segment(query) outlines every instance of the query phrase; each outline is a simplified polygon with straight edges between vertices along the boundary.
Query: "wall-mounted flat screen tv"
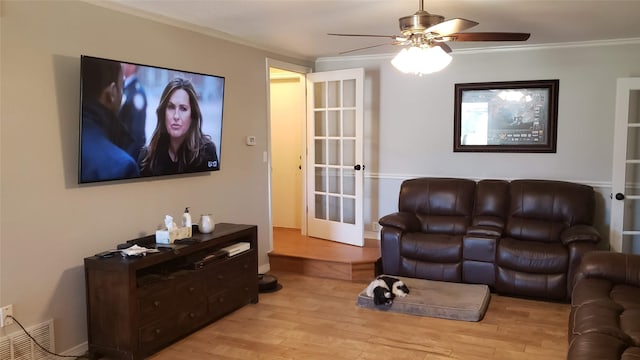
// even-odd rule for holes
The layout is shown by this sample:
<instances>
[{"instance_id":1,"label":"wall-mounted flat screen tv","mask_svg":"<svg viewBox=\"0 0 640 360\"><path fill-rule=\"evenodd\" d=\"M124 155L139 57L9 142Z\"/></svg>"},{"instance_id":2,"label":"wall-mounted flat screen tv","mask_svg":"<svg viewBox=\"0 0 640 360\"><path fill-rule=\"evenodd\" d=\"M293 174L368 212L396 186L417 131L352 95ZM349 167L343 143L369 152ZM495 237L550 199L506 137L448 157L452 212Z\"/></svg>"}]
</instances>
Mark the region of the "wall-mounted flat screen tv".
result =
<instances>
[{"instance_id":1,"label":"wall-mounted flat screen tv","mask_svg":"<svg viewBox=\"0 0 640 360\"><path fill-rule=\"evenodd\" d=\"M168 175L215 171L220 170L224 90L225 78L223 77L82 55L81 60L81 81L79 163L79 183L86 183Z\"/></svg>"}]
</instances>

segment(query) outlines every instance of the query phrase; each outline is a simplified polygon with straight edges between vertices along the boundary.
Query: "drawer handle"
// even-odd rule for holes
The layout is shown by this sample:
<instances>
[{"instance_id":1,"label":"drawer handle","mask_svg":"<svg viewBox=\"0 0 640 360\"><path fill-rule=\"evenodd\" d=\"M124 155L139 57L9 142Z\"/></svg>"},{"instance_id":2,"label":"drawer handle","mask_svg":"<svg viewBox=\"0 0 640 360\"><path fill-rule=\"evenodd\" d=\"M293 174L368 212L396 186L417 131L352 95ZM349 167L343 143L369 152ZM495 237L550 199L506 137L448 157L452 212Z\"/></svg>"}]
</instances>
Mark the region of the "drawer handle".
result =
<instances>
[{"instance_id":1,"label":"drawer handle","mask_svg":"<svg viewBox=\"0 0 640 360\"><path fill-rule=\"evenodd\" d=\"M161 330L157 328L155 330L155 334L158 335L161 333Z\"/></svg>"},{"instance_id":2,"label":"drawer handle","mask_svg":"<svg viewBox=\"0 0 640 360\"><path fill-rule=\"evenodd\" d=\"M160 301L156 300L157 301L153 301L155 302L153 303L155 307L159 307L160 305Z\"/></svg>"},{"instance_id":3,"label":"drawer handle","mask_svg":"<svg viewBox=\"0 0 640 360\"><path fill-rule=\"evenodd\" d=\"M189 317L192 319L196 317L196 314L192 312L190 314L189 312Z\"/></svg>"},{"instance_id":4,"label":"drawer handle","mask_svg":"<svg viewBox=\"0 0 640 360\"><path fill-rule=\"evenodd\" d=\"M188 291L190 292L194 292L195 290L195 288L193 287L189 287Z\"/></svg>"},{"instance_id":5,"label":"drawer handle","mask_svg":"<svg viewBox=\"0 0 640 360\"><path fill-rule=\"evenodd\" d=\"M219 304L220 303L223 303L224 301L224 297L223 299L222 297L218 299Z\"/></svg>"},{"instance_id":6,"label":"drawer handle","mask_svg":"<svg viewBox=\"0 0 640 360\"><path fill-rule=\"evenodd\" d=\"M223 275L219 275L216 277L220 280L224 279L224 276Z\"/></svg>"}]
</instances>

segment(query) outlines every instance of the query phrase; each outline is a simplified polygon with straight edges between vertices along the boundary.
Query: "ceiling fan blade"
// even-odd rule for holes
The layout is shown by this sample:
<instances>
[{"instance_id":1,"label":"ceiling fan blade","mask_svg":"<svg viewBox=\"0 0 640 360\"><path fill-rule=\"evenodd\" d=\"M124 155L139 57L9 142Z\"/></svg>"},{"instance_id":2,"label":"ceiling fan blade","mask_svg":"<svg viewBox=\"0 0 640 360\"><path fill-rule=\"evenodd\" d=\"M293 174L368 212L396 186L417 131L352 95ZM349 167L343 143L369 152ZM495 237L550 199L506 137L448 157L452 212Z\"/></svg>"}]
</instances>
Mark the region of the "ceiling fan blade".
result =
<instances>
[{"instance_id":1,"label":"ceiling fan blade","mask_svg":"<svg viewBox=\"0 0 640 360\"><path fill-rule=\"evenodd\" d=\"M436 33L441 36L444 36L466 30L479 24L474 21L469 20L460 18L454 18L429 27L425 31L425 33Z\"/></svg>"},{"instance_id":2,"label":"ceiling fan blade","mask_svg":"<svg viewBox=\"0 0 640 360\"><path fill-rule=\"evenodd\" d=\"M530 38L530 33L518 33L496 32L472 32L468 33L453 33L446 36L446 39L450 41L525 41Z\"/></svg>"},{"instance_id":3,"label":"ceiling fan blade","mask_svg":"<svg viewBox=\"0 0 640 360\"><path fill-rule=\"evenodd\" d=\"M384 43L386 44L381 44L364 47L354 49L338 53L341 55L342 55L358 51L382 46L391 45L395 45L392 43Z\"/></svg>"},{"instance_id":4,"label":"ceiling fan blade","mask_svg":"<svg viewBox=\"0 0 640 360\"><path fill-rule=\"evenodd\" d=\"M447 43L441 42L435 42L434 41L433 46L438 46L442 48L446 53L451 53L452 51L451 47L446 44Z\"/></svg>"},{"instance_id":5,"label":"ceiling fan blade","mask_svg":"<svg viewBox=\"0 0 640 360\"><path fill-rule=\"evenodd\" d=\"M406 41L407 39L406 37L390 35L382 35L362 34L347 34L331 33L326 34L329 35L333 36L337 36L362 37L377 37L388 38L393 39L397 41Z\"/></svg>"}]
</instances>

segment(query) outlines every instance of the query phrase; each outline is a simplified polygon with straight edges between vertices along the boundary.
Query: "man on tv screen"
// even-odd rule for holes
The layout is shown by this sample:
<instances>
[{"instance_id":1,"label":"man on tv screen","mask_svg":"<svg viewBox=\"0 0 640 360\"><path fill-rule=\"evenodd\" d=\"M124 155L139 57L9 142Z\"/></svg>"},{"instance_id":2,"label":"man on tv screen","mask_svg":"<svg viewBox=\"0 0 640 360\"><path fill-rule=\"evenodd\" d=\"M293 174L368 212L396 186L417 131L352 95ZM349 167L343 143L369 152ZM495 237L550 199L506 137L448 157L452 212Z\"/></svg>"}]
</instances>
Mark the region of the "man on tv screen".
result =
<instances>
[{"instance_id":1,"label":"man on tv screen","mask_svg":"<svg viewBox=\"0 0 640 360\"><path fill-rule=\"evenodd\" d=\"M83 69L82 89L83 103L82 107L81 162L81 173L80 183L137 177L139 176L139 169L135 160L124 150L132 141L128 131L117 118L123 95L123 74L120 62L111 61L88 57L84 57L82 65Z\"/></svg>"}]
</instances>

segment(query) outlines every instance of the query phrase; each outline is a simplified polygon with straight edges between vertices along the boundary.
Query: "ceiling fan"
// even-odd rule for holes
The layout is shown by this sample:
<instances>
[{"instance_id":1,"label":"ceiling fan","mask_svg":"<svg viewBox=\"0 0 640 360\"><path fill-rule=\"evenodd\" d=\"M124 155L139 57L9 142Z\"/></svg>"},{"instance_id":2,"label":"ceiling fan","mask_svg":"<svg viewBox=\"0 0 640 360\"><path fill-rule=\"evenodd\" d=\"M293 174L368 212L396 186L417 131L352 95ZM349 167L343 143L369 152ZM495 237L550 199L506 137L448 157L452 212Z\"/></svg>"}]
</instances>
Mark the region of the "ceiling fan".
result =
<instances>
[{"instance_id":1,"label":"ceiling fan","mask_svg":"<svg viewBox=\"0 0 640 360\"><path fill-rule=\"evenodd\" d=\"M419 9L415 14L399 18L399 24L402 35L385 35L329 33L328 35L339 36L378 37L393 39L392 43L381 44L354 49L339 53L344 54L356 51L387 45L396 45L418 47L432 47L437 46L442 48L445 52L449 53L453 50L445 43L451 41L525 41L530 37L530 33L494 32L460 32L478 25L478 22L460 18L456 18L445 21L444 17L440 15L431 14L424 10L424 0L419 0Z\"/></svg>"}]
</instances>

